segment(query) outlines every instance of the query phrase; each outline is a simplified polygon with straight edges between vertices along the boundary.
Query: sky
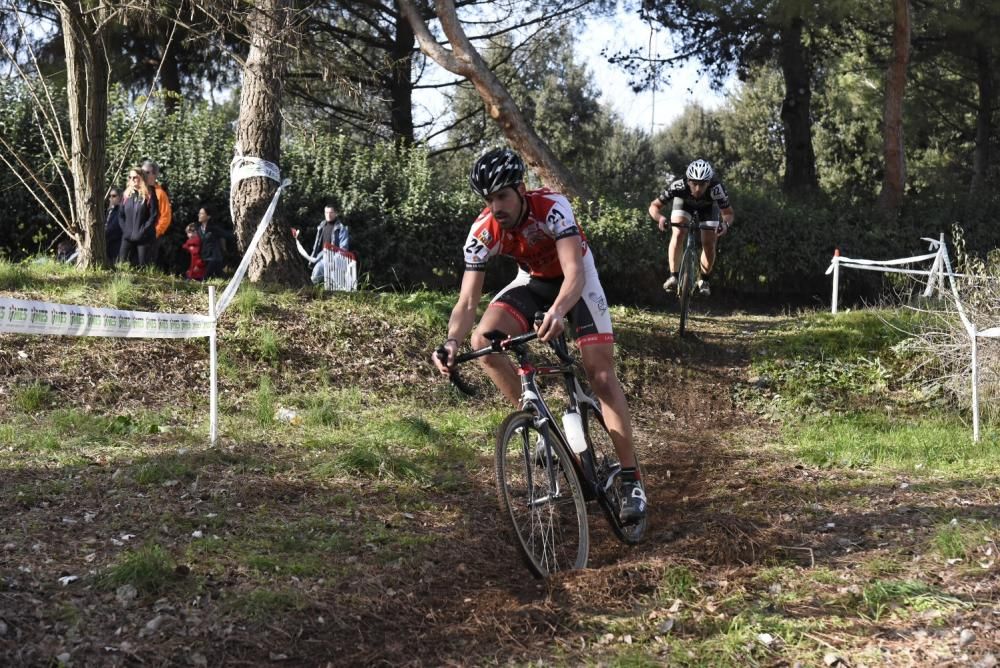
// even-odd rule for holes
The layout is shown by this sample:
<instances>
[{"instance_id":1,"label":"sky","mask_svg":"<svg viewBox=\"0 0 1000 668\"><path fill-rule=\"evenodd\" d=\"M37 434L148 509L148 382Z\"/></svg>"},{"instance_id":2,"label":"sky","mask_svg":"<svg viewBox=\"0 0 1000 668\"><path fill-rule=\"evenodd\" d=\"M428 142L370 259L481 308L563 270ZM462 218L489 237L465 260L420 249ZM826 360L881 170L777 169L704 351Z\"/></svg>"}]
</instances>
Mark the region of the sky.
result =
<instances>
[{"instance_id":1,"label":"sky","mask_svg":"<svg viewBox=\"0 0 1000 668\"><path fill-rule=\"evenodd\" d=\"M577 55L580 60L587 63L602 94L602 101L618 111L628 126L655 132L667 126L680 114L687 103L697 101L705 108L714 109L722 105L725 96L711 90L707 79L697 73L697 63L690 62L683 67L672 69L669 86L661 84L657 90L634 94L628 84L628 76L616 65L609 64L600 53L607 46L609 52L626 51L632 48L640 48L643 53L649 53L652 44L652 57L670 56L673 52L669 33L662 29L651 34L650 26L633 12L627 13L619 9L618 13L611 18L590 20L577 43Z\"/></svg>"},{"instance_id":2,"label":"sky","mask_svg":"<svg viewBox=\"0 0 1000 668\"><path fill-rule=\"evenodd\" d=\"M656 90L634 94L628 84L628 76L616 65L609 64L600 53L606 46L612 52L638 48L644 53L649 51L651 33L650 26L633 13L627 13L620 9L618 13L608 18L590 19L576 42L577 59L587 64L601 93L601 100L618 112L628 126L654 132L666 127L680 114L687 103L697 101L704 107L714 109L723 104L725 93L720 94L711 90L706 79L698 74L696 62L671 70L670 87L662 85ZM445 100L440 93L428 90L418 90L414 92L415 120L430 118L441 119L447 115ZM672 52L669 34L662 29L652 34L653 55L662 57ZM455 78L451 73L439 71L431 75L432 81L449 81ZM430 143L444 139L439 136Z\"/></svg>"}]
</instances>

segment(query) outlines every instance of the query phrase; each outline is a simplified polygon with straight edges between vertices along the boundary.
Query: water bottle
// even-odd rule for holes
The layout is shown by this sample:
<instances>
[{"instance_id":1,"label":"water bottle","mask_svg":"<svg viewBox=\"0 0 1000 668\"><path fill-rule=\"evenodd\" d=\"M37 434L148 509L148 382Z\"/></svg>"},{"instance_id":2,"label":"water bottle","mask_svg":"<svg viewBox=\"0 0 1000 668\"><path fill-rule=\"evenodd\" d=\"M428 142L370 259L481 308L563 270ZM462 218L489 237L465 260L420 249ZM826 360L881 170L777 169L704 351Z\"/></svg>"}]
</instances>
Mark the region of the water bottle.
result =
<instances>
[{"instance_id":1,"label":"water bottle","mask_svg":"<svg viewBox=\"0 0 1000 668\"><path fill-rule=\"evenodd\" d=\"M573 452L579 454L586 450L587 446L586 439L580 414L572 410L568 410L562 417L563 428L569 444Z\"/></svg>"}]
</instances>

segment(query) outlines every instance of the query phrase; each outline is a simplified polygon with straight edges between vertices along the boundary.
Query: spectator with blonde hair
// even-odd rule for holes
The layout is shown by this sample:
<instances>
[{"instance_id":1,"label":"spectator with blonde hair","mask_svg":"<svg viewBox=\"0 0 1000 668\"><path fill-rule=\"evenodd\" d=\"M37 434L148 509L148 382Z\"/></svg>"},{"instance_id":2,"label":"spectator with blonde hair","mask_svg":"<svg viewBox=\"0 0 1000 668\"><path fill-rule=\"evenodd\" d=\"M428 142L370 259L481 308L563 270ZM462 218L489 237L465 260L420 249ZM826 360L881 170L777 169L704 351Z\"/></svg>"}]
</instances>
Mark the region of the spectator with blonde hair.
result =
<instances>
[{"instance_id":1,"label":"spectator with blonde hair","mask_svg":"<svg viewBox=\"0 0 1000 668\"><path fill-rule=\"evenodd\" d=\"M118 261L126 261L141 267L155 262L155 252L156 226L159 212L155 191L147 187L141 167L133 167L129 171L127 184L123 194L122 210L120 224L122 231L122 238Z\"/></svg>"}]
</instances>

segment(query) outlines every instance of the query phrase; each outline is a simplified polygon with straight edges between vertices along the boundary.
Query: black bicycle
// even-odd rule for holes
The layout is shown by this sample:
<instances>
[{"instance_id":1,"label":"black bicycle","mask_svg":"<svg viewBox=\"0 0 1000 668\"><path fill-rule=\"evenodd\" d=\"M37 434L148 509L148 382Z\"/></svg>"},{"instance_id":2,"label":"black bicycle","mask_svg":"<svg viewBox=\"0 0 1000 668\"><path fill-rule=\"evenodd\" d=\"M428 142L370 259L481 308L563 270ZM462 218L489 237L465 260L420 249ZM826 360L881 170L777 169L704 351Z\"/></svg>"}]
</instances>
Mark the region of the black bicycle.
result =
<instances>
[{"instance_id":1,"label":"black bicycle","mask_svg":"<svg viewBox=\"0 0 1000 668\"><path fill-rule=\"evenodd\" d=\"M626 544L637 544L646 533L647 519L631 524L622 523L618 514L623 498L621 467L598 401L580 385L582 371L573 356L568 353L565 336L561 335L549 344L559 360L558 364L536 366L530 359L528 343L537 339L537 332L531 332L511 338L500 332L489 333L490 346L457 356L456 365L494 353L513 353L518 360L522 390L519 409L506 417L498 429L495 456L498 498L501 509L508 517L525 561L534 575L541 578L562 570L586 567L589 549L587 502L596 501L602 509L615 535ZM564 419L569 426L567 430L553 417L536 382L537 376L563 376L568 403ZM453 369L451 379L459 389L470 395L476 394ZM572 434L577 430L571 425L578 418L582 424L582 443L577 443Z\"/></svg>"},{"instance_id":2,"label":"black bicycle","mask_svg":"<svg viewBox=\"0 0 1000 668\"><path fill-rule=\"evenodd\" d=\"M679 270L677 289L680 311L680 318L679 335L684 337L688 318L690 304L700 273L700 267L702 251L701 231L707 230L718 231L719 221L700 222L698 214L694 213L689 221L682 223L670 222L670 226L687 230L686 240Z\"/></svg>"}]
</instances>

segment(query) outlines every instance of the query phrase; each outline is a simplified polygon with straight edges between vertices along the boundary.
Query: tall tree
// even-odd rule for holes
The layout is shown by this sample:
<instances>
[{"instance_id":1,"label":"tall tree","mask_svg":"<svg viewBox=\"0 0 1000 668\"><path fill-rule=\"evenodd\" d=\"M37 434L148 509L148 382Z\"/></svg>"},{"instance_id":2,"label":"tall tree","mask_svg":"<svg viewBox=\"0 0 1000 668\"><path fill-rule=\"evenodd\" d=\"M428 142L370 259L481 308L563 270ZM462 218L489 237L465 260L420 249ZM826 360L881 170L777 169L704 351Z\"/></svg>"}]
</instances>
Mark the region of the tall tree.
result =
<instances>
[{"instance_id":1,"label":"tall tree","mask_svg":"<svg viewBox=\"0 0 1000 668\"><path fill-rule=\"evenodd\" d=\"M902 205L906 175L906 163L903 133L903 110L912 27L910 0L893 0L893 23L892 54L886 75L883 129L884 178L878 202L883 212L894 216Z\"/></svg>"},{"instance_id":2,"label":"tall tree","mask_svg":"<svg viewBox=\"0 0 1000 668\"><path fill-rule=\"evenodd\" d=\"M645 0L643 15L669 29L675 40L677 55L648 63L654 70L663 64L674 65L692 58L698 58L713 85L719 86L733 70L744 80L755 66L774 61L783 73L785 93L780 114L784 130L785 168L782 188L792 195L818 191L818 182L812 132L812 93L816 74L822 63L846 45L838 37L845 21L856 8L856 0L836 0L820 3L803 0ZM633 64L646 60L638 54L618 54L615 60ZM636 82L639 87L652 85L653 80L647 77Z\"/></svg>"},{"instance_id":3,"label":"tall tree","mask_svg":"<svg viewBox=\"0 0 1000 668\"><path fill-rule=\"evenodd\" d=\"M102 37L108 16L107 9L86 7L81 3L63 0L58 5L66 52L67 78L67 90L71 143L70 169L73 181L73 201L71 208L70 234L77 240L80 255L78 264L85 267L106 260L105 237L103 225L107 129L107 67L103 60Z\"/></svg>"},{"instance_id":4,"label":"tall tree","mask_svg":"<svg viewBox=\"0 0 1000 668\"><path fill-rule=\"evenodd\" d=\"M24 151L0 136L0 159L14 172L40 205L79 246L78 265L88 267L106 261L103 214L104 202L107 129L107 99L108 71L105 59L105 38L108 27L121 10L89 0L53 0L47 7L11 5L11 12L5 16L7 26L16 25L16 31L3 30L2 48L11 69L16 72L33 97L38 144L44 147L64 194L52 189L53 184L25 159ZM61 29L65 53L66 113L69 124L69 146L62 125L59 95L42 74L32 30L48 36ZM42 22L29 29L25 17L29 15ZM12 40L17 37L25 52L15 52ZM55 15L44 11L54 7Z\"/></svg>"},{"instance_id":5,"label":"tall tree","mask_svg":"<svg viewBox=\"0 0 1000 668\"><path fill-rule=\"evenodd\" d=\"M411 144L415 139L412 96L420 78L413 73L416 40L409 22L402 17L395 0L384 0L359 3L344 3L327 0L311 10L304 24L303 46L289 73L287 93L300 101L300 113L365 137L392 137Z\"/></svg>"},{"instance_id":6,"label":"tall tree","mask_svg":"<svg viewBox=\"0 0 1000 668\"><path fill-rule=\"evenodd\" d=\"M451 48L446 48L434 38L425 20L411 0L398 0L401 10L412 27L422 51L444 69L468 79L479 93L490 117L496 122L511 145L522 154L528 164L545 184L570 196L586 197L586 193L576 178L559 160L526 119L507 89L490 68L470 41L457 14L454 0L434 0L435 13Z\"/></svg>"},{"instance_id":7,"label":"tall tree","mask_svg":"<svg viewBox=\"0 0 1000 668\"><path fill-rule=\"evenodd\" d=\"M292 27L289 0L259 0L249 10L246 19L250 40L250 49L243 68L243 81L236 138L237 149L242 155L256 157L279 166L282 125L281 108L286 59L285 54ZM266 281L290 284L306 282L306 275L296 257L293 241L286 227L275 223L270 225L251 261L248 274L251 281ZM230 198L234 218L233 222L241 249L246 249L279 186L275 181L264 176L255 176L242 180L232 188Z\"/></svg>"}]
</instances>

